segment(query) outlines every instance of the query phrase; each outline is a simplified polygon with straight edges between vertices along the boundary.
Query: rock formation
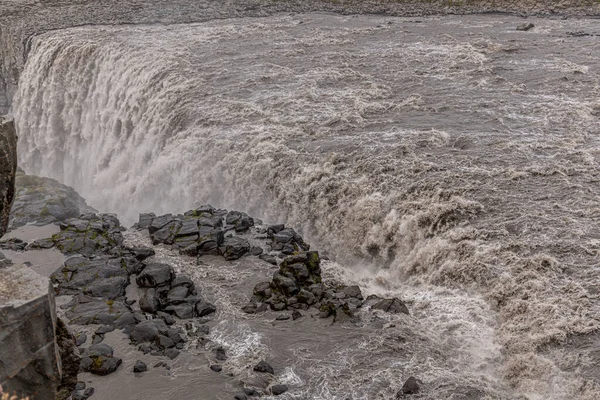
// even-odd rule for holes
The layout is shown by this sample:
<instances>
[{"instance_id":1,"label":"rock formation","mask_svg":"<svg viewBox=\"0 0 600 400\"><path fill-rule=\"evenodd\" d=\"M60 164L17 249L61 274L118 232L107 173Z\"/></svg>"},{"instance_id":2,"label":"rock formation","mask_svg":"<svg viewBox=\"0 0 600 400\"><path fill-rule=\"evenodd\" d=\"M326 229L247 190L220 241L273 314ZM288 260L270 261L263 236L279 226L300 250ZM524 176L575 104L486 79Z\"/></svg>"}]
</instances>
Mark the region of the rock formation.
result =
<instances>
[{"instance_id":1,"label":"rock formation","mask_svg":"<svg viewBox=\"0 0 600 400\"><path fill-rule=\"evenodd\" d=\"M15 177L17 166L17 160L16 149L17 137L13 121L6 121L0 116L0 236L4 235L8 224L11 207L15 194Z\"/></svg>"}]
</instances>

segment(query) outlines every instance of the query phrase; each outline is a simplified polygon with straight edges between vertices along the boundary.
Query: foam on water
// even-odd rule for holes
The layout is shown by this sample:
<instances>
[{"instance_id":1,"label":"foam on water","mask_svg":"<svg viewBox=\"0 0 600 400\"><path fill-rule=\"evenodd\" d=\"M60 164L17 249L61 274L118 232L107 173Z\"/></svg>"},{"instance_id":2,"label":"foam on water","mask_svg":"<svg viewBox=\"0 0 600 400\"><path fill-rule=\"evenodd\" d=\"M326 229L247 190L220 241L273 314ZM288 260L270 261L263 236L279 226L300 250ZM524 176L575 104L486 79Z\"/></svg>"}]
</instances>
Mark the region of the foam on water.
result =
<instances>
[{"instance_id":1,"label":"foam on water","mask_svg":"<svg viewBox=\"0 0 600 400\"><path fill-rule=\"evenodd\" d=\"M169 26L83 27L48 33L35 37L12 109L20 132L20 162L29 173L48 175L75 187L95 208L116 212L130 222L141 211L176 212L207 202L223 207L241 209L271 221L289 223L335 258L326 271L346 282L357 281L368 291L400 296L410 303L415 316L394 321L424 341L421 349L409 349L412 358L401 366L429 383L431 398L445 398L456 392L484 393L493 398L599 398L597 383L578 376L576 368L565 369L544 348L561 346L569 336L598 330L600 315L597 298L597 256L600 249L598 166L599 43L592 37L574 38L566 32L595 29L593 20L539 21L531 32L515 31L519 19L499 16L447 17L412 21L408 19L314 14ZM353 399L371 398L370 393L392 396L396 353L408 351L394 341L395 329L388 335L353 339L381 363L377 368L356 345L329 351L337 363L334 367L321 360L302 395L333 399L352 380ZM232 322L241 317L238 294L227 289L227 282L267 271L225 268L213 290ZM236 332L226 324L217 330L219 340L246 343L252 351L262 351L263 340L242 323ZM197 280L209 279L211 271L199 267ZM231 361L235 371L247 362Z\"/></svg>"}]
</instances>

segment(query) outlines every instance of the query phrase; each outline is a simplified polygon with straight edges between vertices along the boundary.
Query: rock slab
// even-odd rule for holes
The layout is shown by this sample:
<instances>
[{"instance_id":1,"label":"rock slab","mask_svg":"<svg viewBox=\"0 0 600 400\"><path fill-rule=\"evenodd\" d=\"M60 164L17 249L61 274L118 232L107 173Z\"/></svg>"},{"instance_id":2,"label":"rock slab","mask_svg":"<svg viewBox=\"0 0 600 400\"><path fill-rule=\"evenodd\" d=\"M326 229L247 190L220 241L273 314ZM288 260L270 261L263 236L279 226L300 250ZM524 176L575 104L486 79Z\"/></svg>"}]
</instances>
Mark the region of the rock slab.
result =
<instances>
[{"instance_id":1,"label":"rock slab","mask_svg":"<svg viewBox=\"0 0 600 400\"><path fill-rule=\"evenodd\" d=\"M6 392L14 392L40 400L55 400L57 388L61 384L62 371L59 350L55 337L57 322L53 289L48 279L39 275L25 265L14 265L0 269L0 383Z\"/></svg>"}]
</instances>

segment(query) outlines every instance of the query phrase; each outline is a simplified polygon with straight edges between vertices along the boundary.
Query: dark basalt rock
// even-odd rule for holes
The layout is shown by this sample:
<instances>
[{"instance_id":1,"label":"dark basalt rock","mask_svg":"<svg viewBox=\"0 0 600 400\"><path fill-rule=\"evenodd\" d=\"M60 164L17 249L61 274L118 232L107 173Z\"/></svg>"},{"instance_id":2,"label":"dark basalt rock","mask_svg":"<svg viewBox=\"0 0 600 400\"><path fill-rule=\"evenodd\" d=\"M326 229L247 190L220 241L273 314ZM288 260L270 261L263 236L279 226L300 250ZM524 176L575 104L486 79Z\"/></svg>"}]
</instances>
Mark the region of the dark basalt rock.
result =
<instances>
[{"instance_id":1,"label":"dark basalt rock","mask_svg":"<svg viewBox=\"0 0 600 400\"><path fill-rule=\"evenodd\" d=\"M6 240L0 241L0 249L18 251L23 251L27 247L28 243L23 241L23 240L16 238L11 238Z\"/></svg>"},{"instance_id":2,"label":"dark basalt rock","mask_svg":"<svg viewBox=\"0 0 600 400\"><path fill-rule=\"evenodd\" d=\"M277 265L277 260L274 256L267 254L262 254L258 257L262 260L268 263L273 265Z\"/></svg>"},{"instance_id":3,"label":"dark basalt rock","mask_svg":"<svg viewBox=\"0 0 600 400\"><path fill-rule=\"evenodd\" d=\"M143 362L139 360L137 360L134 366L133 371L133 372L138 373L146 372L148 369L147 365Z\"/></svg>"},{"instance_id":4,"label":"dark basalt rock","mask_svg":"<svg viewBox=\"0 0 600 400\"><path fill-rule=\"evenodd\" d=\"M111 214L96 214L91 213L82 215L78 218L71 218L60 223L61 232L51 236L56 247L62 252L66 254L72 254L77 253L86 257L96 256L100 253L108 253L122 246L123 238L121 231L122 228L117 218Z\"/></svg>"},{"instance_id":5,"label":"dark basalt rock","mask_svg":"<svg viewBox=\"0 0 600 400\"><path fill-rule=\"evenodd\" d=\"M216 372L220 372L222 371L222 367L219 365L214 364L210 366L210 369Z\"/></svg>"},{"instance_id":6,"label":"dark basalt rock","mask_svg":"<svg viewBox=\"0 0 600 400\"><path fill-rule=\"evenodd\" d=\"M397 399L403 396L404 395L409 395L418 394L420 391L422 382L417 379L413 376L410 376L405 382L403 386L400 390L397 395Z\"/></svg>"},{"instance_id":7,"label":"dark basalt rock","mask_svg":"<svg viewBox=\"0 0 600 400\"><path fill-rule=\"evenodd\" d=\"M525 23L518 25L516 29L518 31L527 31L535 27L536 26L532 23Z\"/></svg>"},{"instance_id":8,"label":"dark basalt rock","mask_svg":"<svg viewBox=\"0 0 600 400\"><path fill-rule=\"evenodd\" d=\"M11 230L30 223L40 226L79 217L81 214L98 211L87 205L84 199L72 188L50 178L28 175L21 171L16 172L16 195L10 212Z\"/></svg>"},{"instance_id":9,"label":"dark basalt rock","mask_svg":"<svg viewBox=\"0 0 600 400\"><path fill-rule=\"evenodd\" d=\"M223 347L219 347L214 350L214 355L215 359L219 361L223 361L227 360L227 358L225 350Z\"/></svg>"},{"instance_id":10,"label":"dark basalt rock","mask_svg":"<svg viewBox=\"0 0 600 400\"><path fill-rule=\"evenodd\" d=\"M274 395L280 395L288 391L289 389L287 385L277 384L279 385L273 385L271 388L271 393Z\"/></svg>"},{"instance_id":11,"label":"dark basalt rock","mask_svg":"<svg viewBox=\"0 0 600 400\"><path fill-rule=\"evenodd\" d=\"M372 305L372 309L376 309L395 314L399 313L403 313L409 315L409 310L403 302L397 298L387 299L380 299L374 296L370 296L368 300L372 301L376 300L376 302Z\"/></svg>"},{"instance_id":12,"label":"dark basalt rock","mask_svg":"<svg viewBox=\"0 0 600 400\"><path fill-rule=\"evenodd\" d=\"M145 342L156 342L159 338L160 335L167 335L169 329L165 322L161 319L155 319L143 321L137 325L135 327L131 333L130 338L133 342L138 344Z\"/></svg>"},{"instance_id":13,"label":"dark basalt rock","mask_svg":"<svg viewBox=\"0 0 600 400\"><path fill-rule=\"evenodd\" d=\"M54 272L51 276L52 283L57 284L56 292L61 295L73 295L81 293L94 297L100 297L108 299L116 299L125 295L125 290L129 282L129 272L123 266L122 259L103 257L91 260L82 256L75 256L66 260L63 267Z\"/></svg>"},{"instance_id":14,"label":"dark basalt rock","mask_svg":"<svg viewBox=\"0 0 600 400\"><path fill-rule=\"evenodd\" d=\"M232 237L230 238L226 238L223 243L219 248L219 252L225 259L229 261L238 259L250 251L250 243L245 239L238 237Z\"/></svg>"},{"instance_id":15,"label":"dark basalt rock","mask_svg":"<svg viewBox=\"0 0 600 400\"><path fill-rule=\"evenodd\" d=\"M273 374L274 376L274 371L271 365L266 362L263 360L264 361L260 361L256 366L254 366L253 370L257 372Z\"/></svg>"},{"instance_id":16,"label":"dark basalt rock","mask_svg":"<svg viewBox=\"0 0 600 400\"><path fill-rule=\"evenodd\" d=\"M251 228L254 224L254 219L250 217L246 214L241 212L236 211L232 211L227 214L226 219L226 224L231 225L235 227L236 232L245 232Z\"/></svg>"},{"instance_id":17,"label":"dark basalt rock","mask_svg":"<svg viewBox=\"0 0 600 400\"><path fill-rule=\"evenodd\" d=\"M155 255L155 250L151 248L143 247L132 247L130 248L126 248L126 250L130 252L138 261L143 261L148 258Z\"/></svg>"},{"instance_id":18,"label":"dark basalt rock","mask_svg":"<svg viewBox=\"0 0 600 400\"><path fill-rule=\"evenodd\" d=\"M98 375L107 375L115 371L121 365L122 361L121 359L113 356L113 349L109 346L105 344L93 344L83 352L80 367L80 371L87 372Z\"/></svg>"},{"instance_id":19,"label":"dark basalt rock","mask_svg":"<svg viewBox=\"0 0 600 400\"><path fill-rule=\"evenodd\" d=\"M69 320L70 324L86 325L91 324L113 325L123 314L130 313L131 310L121 301L115 300L110 300L99 298L94 298L83 295L78 295L73 298L71 302L61 307L67 309L65 315Z\"/></svg>"},{"instance_id":20,"label":"dark basalt rock","mask_svg":"<svg viewBox=\"0 0 600 400\"><path fill-rule=\"evenodd\" d=\"M170 284L175 274L173 269L170 265L161 263L153 263L147 264L144 269L136 279L136 282L139 287L151 287L155 288L159 286L165 286Z\"/></svg>"}]
</instances>

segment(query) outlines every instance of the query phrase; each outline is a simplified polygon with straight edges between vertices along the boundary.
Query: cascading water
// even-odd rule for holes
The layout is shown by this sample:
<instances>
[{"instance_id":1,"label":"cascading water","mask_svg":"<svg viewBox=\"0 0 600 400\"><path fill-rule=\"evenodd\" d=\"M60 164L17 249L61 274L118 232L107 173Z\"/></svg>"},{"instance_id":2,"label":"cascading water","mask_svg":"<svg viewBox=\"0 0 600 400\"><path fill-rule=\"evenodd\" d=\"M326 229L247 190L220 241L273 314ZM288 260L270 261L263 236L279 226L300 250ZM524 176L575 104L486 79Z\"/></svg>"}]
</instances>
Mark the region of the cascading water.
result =
<instances>
[{"instance_id":1,"label":"cascading water","mask_svg":"<svg viewBox=\"0 0 600 400\"><path fill-rule=\"evenodd\" d=\"M356 281L373 292L399 293L411 303L423 332L440 343L437 349L458 366L456 371L427 360L427 354L417 357L422 373L441 388L453 380L499 399L524 394L534 398L598 398L600 391L570 368L562 368L560 350L544 351L544 346L560 345L569 334L584 334L598 329L600 313L595 293L600 230L593 221L598 218L598 147L599 82L598 41L571 37L566 32L592 28L592 21L536 21L536 30L525 34L514 30L516 18L494 16L429 19L422 21L398 18L300 15L170 26L80 27L35 36L12 108L20 135L20 163L28 172L50 176L76 188L97 209L112 211L131 223L140 211L176 212L205 203L241 210L298 227L342 266L329 271L347 281Z\"/></svg>"}]
</instances>

